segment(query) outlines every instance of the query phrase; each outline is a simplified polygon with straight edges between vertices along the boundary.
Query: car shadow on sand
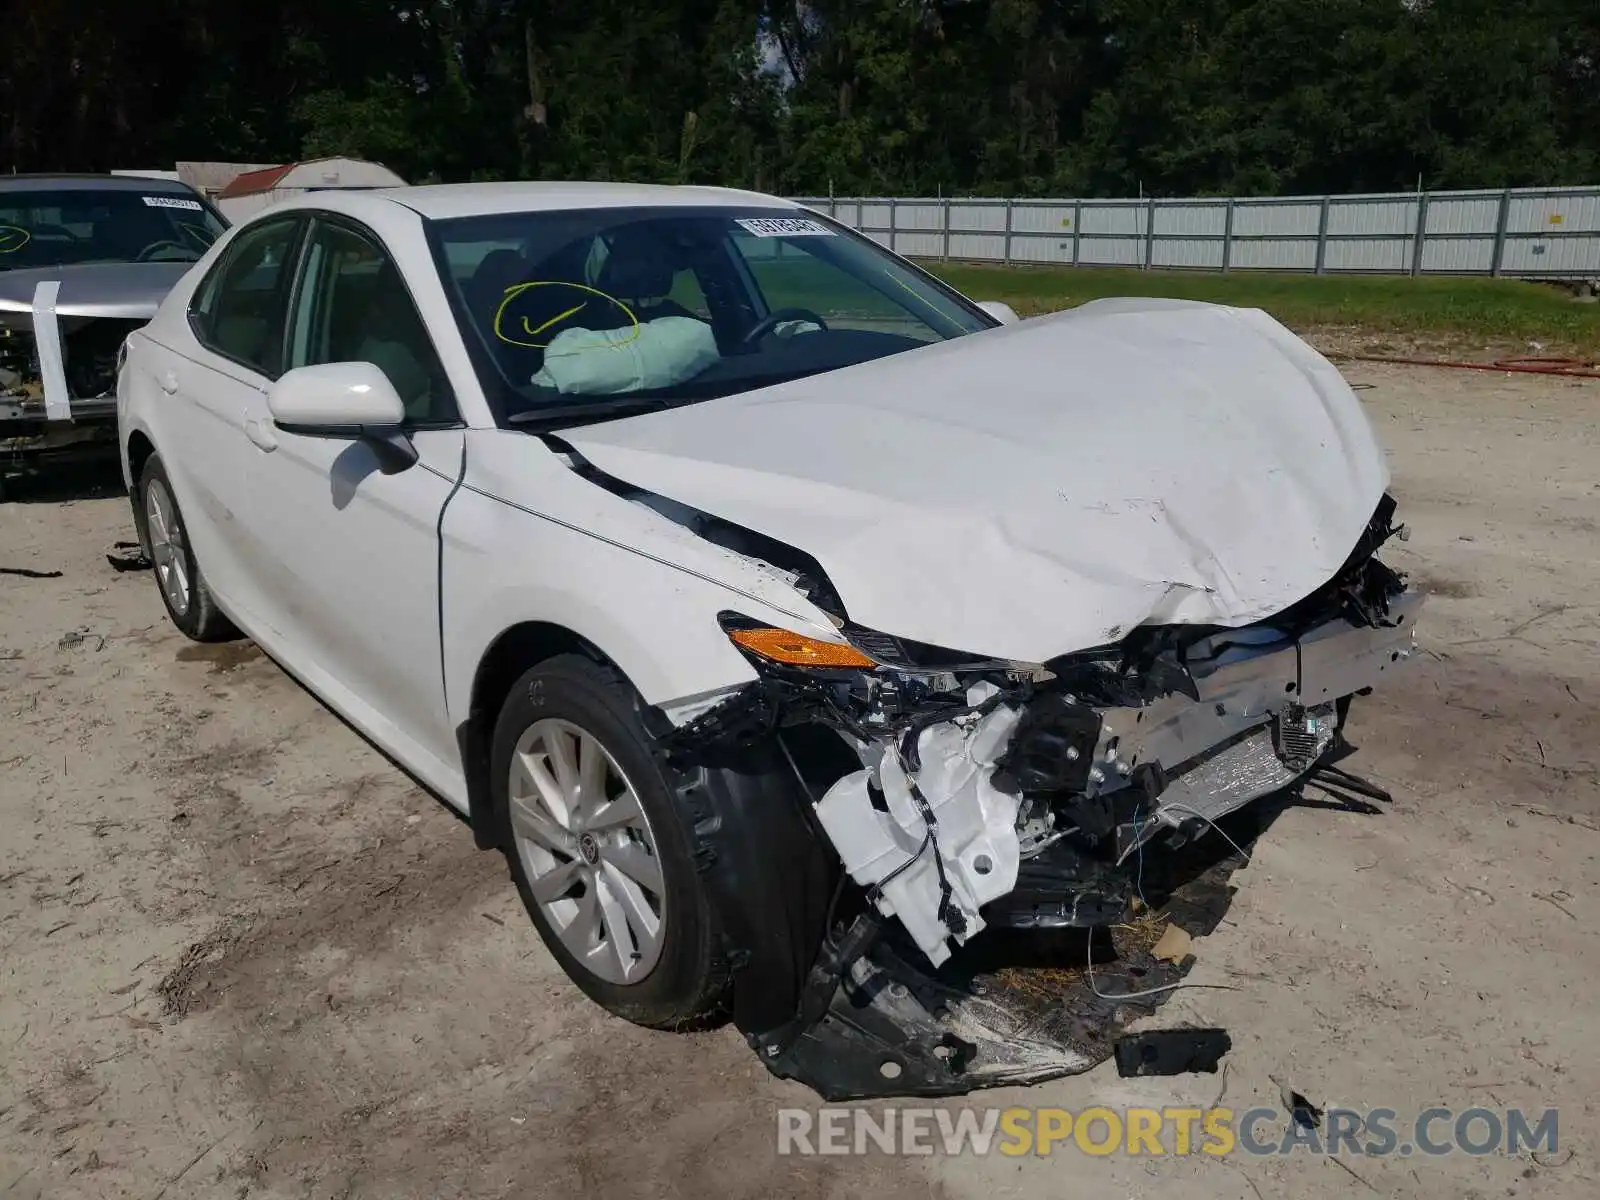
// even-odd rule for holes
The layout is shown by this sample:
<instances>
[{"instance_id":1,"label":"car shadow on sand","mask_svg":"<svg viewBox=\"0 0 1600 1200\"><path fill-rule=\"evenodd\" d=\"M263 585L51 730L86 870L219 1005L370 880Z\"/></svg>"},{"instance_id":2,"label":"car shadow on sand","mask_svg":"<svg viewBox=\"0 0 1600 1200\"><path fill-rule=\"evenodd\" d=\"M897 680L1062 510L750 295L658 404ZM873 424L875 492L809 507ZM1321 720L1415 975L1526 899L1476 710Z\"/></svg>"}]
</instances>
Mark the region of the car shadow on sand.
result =
<instances>
[{"instance_id":1,"label":"car shadow on sand","mask_svg":"<svg viewBox=\"0 0 1600 1200\"><path fill-rule=\"evenodd\" d=\"M79 452L70 458L27 457L11 458L0 455L0 503L58 503L126 496L116 446L108 446L103 449Z\"/></svg>"}]
</instances>

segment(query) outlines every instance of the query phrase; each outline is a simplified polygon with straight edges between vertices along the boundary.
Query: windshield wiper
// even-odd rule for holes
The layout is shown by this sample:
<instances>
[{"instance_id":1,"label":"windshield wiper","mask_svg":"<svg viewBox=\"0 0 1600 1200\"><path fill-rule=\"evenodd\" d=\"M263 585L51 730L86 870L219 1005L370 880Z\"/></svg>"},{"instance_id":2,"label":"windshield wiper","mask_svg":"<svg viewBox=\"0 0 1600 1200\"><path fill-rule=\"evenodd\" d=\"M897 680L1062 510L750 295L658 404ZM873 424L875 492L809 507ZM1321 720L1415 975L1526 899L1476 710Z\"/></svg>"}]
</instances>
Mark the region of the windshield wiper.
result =
<instances>
[{"instance_id":1,"label":"windshield wiper","mask_svg":"<svg viewBox=\"0 0 1600 1200\"><path fill-rule=\"evenodd\" d=\"M634 395L607 400L593 400L556 405L545 405L512 414L507 418L509 423L520 429L551 429L619 418L668 409L685 401L658 396Z\"/></svg>"}]
</instances>

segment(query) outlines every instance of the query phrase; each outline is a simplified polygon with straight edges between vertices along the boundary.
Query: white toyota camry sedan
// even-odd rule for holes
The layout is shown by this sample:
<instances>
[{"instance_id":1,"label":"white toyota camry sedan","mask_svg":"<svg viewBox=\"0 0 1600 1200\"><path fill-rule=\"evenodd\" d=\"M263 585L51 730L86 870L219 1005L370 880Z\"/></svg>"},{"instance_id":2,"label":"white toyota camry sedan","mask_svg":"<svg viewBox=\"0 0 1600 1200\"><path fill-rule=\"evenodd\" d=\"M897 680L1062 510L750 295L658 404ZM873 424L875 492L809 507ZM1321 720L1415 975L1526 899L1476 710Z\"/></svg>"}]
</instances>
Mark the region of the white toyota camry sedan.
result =
<instances>
[{"instance_id":1,"label":"white toyota camry sedan","mask_svg":"<svg viewBox=\"0 0 1600 1200\"><path fill-rule=\"evenodd\" d=\"M1396 529L1382 453L1354 395L1330 363L1262 312L1168 301L1104 301L1033 321L969 299L850 229L779 198L715 188L498 183L307 195L269 209L223 236L126 345L117 383L120 436L137 528L173 623L195 640L247 635L504 852L533 924L576 984L614 1014L668 1028L727 1010L770 1068L834 1095L950 1091L1083 1069L1083 1051L1026 1034L947 986L946 959L990 928L1046 930L1120 921L1146 858L1271 793L1337 772L1348 705L1410 656L1418 599L1375 554Z\"/></svg>"}]
</instances>

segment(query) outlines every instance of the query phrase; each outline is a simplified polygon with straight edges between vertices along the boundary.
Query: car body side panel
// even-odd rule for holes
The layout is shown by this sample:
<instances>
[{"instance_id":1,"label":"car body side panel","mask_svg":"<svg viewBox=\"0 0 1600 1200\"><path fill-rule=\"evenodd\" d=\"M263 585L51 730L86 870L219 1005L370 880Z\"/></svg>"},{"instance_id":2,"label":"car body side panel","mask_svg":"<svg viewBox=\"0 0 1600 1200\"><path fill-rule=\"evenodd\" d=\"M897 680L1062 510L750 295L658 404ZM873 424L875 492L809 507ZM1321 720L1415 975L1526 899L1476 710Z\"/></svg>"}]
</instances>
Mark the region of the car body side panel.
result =
<instances>
[{"instance_id":1,"label":"car body side panel","mask_svg":"<svg viewBox=\"0 0 1600 1200\"><path fill-rule=\"evenodd\" d=\"M264 550L252 606L294 646L294 655L316 662L349 691L364 698L433 758L449 758L457 752L446 714L439 666L438 521L460 473L462 431L447 429L416 432L413 439L421 460L406 470L384 474L370 445L360 440L310 437L276 430L271 451L252 445L248 471L251 512L272 515L259 523Z\"/></svg>"},{"instance_id":2,"label":"car body side panel","mask_svg":"<svg viewBox=\"0 0 1600 1200\"><path fill-rule=\"evenodd\" d=\"M242 431L246 399L255 387L237 367L226 373L136 335L136 349L129 353L119 386L124 457L128 435L134 427L143 431L157 449L183 515L197 559L203 563L207 581L215 593L249 601L251 568L264 549L247 519L246 473L249 445Z\"/></svg>"},{"instance_id":3,"label":"car body side panel","mask_svg":"<svg viewBox=\"0 0 1600 1200\"><path fill-rule=\"evenodd\" d=\"M229 537L256 536L242 520L227 530L190 519L189 526L196 555L206 566L208 580L218 605L239 628L304 685L436 793L463 812L468 808L464 774L456 756L442 757L375 705L376 698L359 692L310 652L302 636L282 631L263 616L264 602L260 587L236 578L217 584L213 553ZM124 478L132 478L127 456L128 439L135 430L150 439L168 470L178 504L188 515L199 501L191 468L197 445L193 433L197 415L158 389L151 371L166 359L157 346L148 346L129 356L119 388ZM438 677L437 624L429 624L427 645L409 650L430 680ZM432 545L423 548L425 572L437 558ZM256 551L257 557L268 552L264 546ZM241 431L239 442L249 446ZM241 473L240 490L247 486Z\"/></svg>"},{"instance_id":4,"label":"car body side panel","mask_svg":"<svg viewBox=\"0 0 1600 1200\"><path fill-rule=\"evenodd\" d=\"M537 437L511 431L472 430L467 433L466 469L462 487L444 512L442 562L446 696L452 722L467 719L475 675L489 649L508 628L527 622L546 622L569 629L599 649L622 670L647 702L664 706L753 681L755 673L716 623L716 613L726 609L818 637L838 639L830 622L780 577L579 476Z\"/></svg>"},{"instance_id":5,"label":"car body side panel","mask_svg":"<svg viewBox=\"0 0 1600 1200\"><path fill-rule=\"evenodd\" d=\"M465 777L458 757L443 758L406 730L374 703L374 698L360 693L331 671L298 638L281 633L255 615L254 610L234 602L231 598L217 595L218 604L234 623L296 679L437 795L465 814L469 810Z\"/></svg>"}]
</instances>

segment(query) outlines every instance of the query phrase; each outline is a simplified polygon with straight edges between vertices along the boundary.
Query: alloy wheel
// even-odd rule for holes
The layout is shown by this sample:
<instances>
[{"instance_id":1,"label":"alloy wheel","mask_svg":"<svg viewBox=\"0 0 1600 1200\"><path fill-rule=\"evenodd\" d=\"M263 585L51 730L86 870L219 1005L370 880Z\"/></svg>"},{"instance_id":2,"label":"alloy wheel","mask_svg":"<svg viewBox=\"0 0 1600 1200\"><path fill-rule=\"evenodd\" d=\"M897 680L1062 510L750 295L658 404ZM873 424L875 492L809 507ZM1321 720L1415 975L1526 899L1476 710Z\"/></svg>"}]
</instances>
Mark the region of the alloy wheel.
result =
<instances>
[{"instance_id":1,"label":"alloy wheel","mask_svg":"<svg viewBox=\"0 0 1600 1200\"><path fill-rule=\"evenodd\" d=\"M145 492L145 514L152 559L162 591L173 611L180 616L187 613L192 598L184 530L169 492L160 478L147 481Z\"/></svg>"},{"instance_id":2,"label":"alloy wheel","mask_svg":"<svg viewBox=\"0 0 1600 1200\"><path fill-rule=\"evenodd\" d=\"M527 883L543 915L568 952L597 977L614 984L633 984L645 977L661 957L667 913L663 877L654 835L634 788L610 753L592 734L571 722L550 717L533 723L521 735L512 754L508 792L511 826Z\"/></svg>"}]
</instances>

